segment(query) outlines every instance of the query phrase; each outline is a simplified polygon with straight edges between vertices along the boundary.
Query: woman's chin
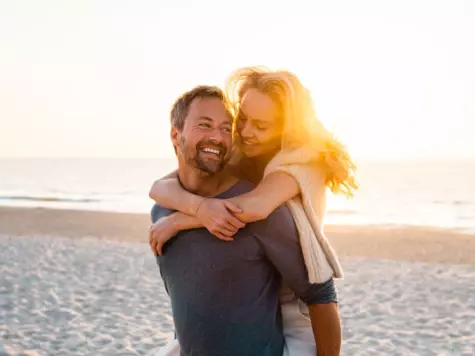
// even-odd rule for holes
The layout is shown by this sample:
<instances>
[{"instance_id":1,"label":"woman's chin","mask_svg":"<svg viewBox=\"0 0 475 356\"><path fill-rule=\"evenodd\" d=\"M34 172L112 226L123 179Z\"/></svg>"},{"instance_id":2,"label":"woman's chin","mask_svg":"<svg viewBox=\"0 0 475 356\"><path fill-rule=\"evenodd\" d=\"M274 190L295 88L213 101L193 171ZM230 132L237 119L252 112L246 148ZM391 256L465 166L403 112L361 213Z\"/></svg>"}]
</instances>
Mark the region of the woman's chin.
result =
<instances>
[{"instance_id":1,"label":"woman's chin","mask_svg":"<svg viewBox=\"0 0 475 356\"><path fill-rule=\"evenodd\" d=\"M246 146L248 147L242 147L241 149L241 153L242 151L243 155L249 158L255 157L260 155L260 153L258 149L255 148L257 147L252 147Z\"/></svg>"},{"instance_id":2,"label":"woman's chin","mask_svg":"<svg viewBox=\"0 0 475 356\"><path fill-rule=\"evenodd\" d=\"M248 158L267 157L273 156L279 151L279 147L274 147L268 148L270 147L259 145L260 146L256 145L257 146L249 146L241 147L241 151L244 156Z\"/></svg>"}]
</instances>

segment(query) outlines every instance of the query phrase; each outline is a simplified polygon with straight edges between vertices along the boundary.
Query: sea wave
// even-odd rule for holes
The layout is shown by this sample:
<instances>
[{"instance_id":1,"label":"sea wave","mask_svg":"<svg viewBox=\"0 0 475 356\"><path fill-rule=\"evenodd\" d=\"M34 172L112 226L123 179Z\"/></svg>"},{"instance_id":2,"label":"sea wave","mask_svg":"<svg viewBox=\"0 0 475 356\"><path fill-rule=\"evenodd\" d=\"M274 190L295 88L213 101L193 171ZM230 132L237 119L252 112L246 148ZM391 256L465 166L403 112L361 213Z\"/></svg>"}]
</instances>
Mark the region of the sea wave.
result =
<instances>
[{"instance_id":1,"label":"sea wave","mask_svg":"<svg viewBox=\"0 0 475 356\"><path fill-rule=\"evenodd\" d=\"M455 206L470 205L474 204L474 201L472 200L433 200L432 203L435 204L449 204Z\"/></svg>"},{"instance_id":2,"label":"sea wave","mask_svg":"<svg viewBox=\"0 0 475 356\"><path fill-rule=\"evenodd\" d=\"M329 209L327 212L327 214L334 215L354 215L358 214L358 211L354 210L346 209Z\"/></svg>"},{"instance_id":3,"label":"sea wave","mask_svg":"<svg viewBox=\"0 0 475 356\"><path fill-rule=\"evenodd\" d=\"M0 200L20 201L43 202L57 202L80 203L96 203L101 201L97 199L87 198L73 198L69 197L67 198L63 197L45 196L29 196L14 195L10 196L0 196Z\"/></svg>"}]
</instances>

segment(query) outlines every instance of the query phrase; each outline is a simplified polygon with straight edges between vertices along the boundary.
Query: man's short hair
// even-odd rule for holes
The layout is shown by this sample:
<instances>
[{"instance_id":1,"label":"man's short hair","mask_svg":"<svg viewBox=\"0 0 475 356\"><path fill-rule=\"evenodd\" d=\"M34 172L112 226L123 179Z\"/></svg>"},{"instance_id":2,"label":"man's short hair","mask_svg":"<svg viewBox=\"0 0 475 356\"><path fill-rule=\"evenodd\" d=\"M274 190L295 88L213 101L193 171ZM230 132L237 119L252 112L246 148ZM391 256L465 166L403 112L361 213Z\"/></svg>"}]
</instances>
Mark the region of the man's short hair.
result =
<instances>
[{"instance_id":1,"label":"man's short hair","mask_svg":"<svg viewBox=\"0 0 475 356\"><path fill-rule=\"evenodd\" d=\"M172 107L170 115L171 125L175 127L181 131L184 126L185 120L188 114L190 106L193 101L198 98L216 98L222 101L226 108L229 112L229 105L225 95L223 91L217 86L212 86L202 85L194 88L186 92L179 97L175 102Z\"/></svg>"}]
</instances>

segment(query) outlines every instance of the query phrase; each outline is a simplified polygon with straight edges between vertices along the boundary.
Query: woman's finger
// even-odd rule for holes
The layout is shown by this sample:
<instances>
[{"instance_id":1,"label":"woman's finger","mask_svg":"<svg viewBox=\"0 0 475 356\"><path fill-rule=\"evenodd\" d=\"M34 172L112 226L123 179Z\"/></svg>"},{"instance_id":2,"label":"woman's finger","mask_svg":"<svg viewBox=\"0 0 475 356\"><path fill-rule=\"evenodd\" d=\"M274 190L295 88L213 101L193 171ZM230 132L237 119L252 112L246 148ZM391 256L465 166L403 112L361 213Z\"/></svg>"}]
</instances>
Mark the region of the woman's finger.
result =
<instances>
[{"instance_id":1,"label":"woman's finger","mask_svg":"<svg viewBox=\"0 0 475 356\"><path fill-rule=\"evenodd\" d=\"M231 225L233 227L237 229L243 228L245 225L245 224L231 214L227 215L229 216L226 216L227 223Z\"/></svg>"},{"instance_id":2,"label":"woman's finger","mask_svg":"<svg viewBox=\"0 0 475 356\"><path fill-rule=\"evenodd\" d=\"M153 241L154 241L153 237L152 232L149 232L149 245L153 252Z\"/></svg>"},{"instance_id":3,"label":"woman's finger","mask_svg":"<svg viewBox=\"0 0 475 356\"><path fill-rule=\"evenodd\" d=\"M216 223L219 229L236 230L240 228L246 226L243 224L237 219L231 215L228 216L222 217L218 219L217 219Z\"/></svg>"},{"instance_id":4,"label":"woman's finger","mask_svg":"<svg viewBox=\"0 0 475 356\"><path fill-rule=\"evenodd\" d=\"M228 225L227 227L221 228L219 232L224 235L228 237L232 237L237 231L239 229L234 228L232 225Z\"/></svg>"},{"instance_id":5,"label":"woman's finger","mask_svg":"<svg viewBox=\"0 0 475 356\"><path fill-rule=\"evenodd\" d=\"M157 244L155 240L152 240L151 247L153 252L156 257L157 255L156 248L156 244Z\"/></svg>"},{"instance_id":6,"label":"woman's finger","mask_svg":"<svg viewBox=\"0 0 475 356\"><path fill-rule=\"evenodd\" d=\"M162 256L162 247L164 246L160 245L157 247L157 254L160 256Z\"/></svg>"},{"instance_id":7,"label":"woman's finger","mask_svg":"<svg viewBox=\"0 0 475 356\"><path fill-rule=\"evenodd\" d=\"M228 241L229 242L234 240L234 238L230 237L228 237L222 234L222 233L217 232L213 234L215 235L215 236L221 240L226 241Z\"/></svg>"},{"instance_id":8,"label":"woman's finger","mask_svg":"<svg viewBox=\"0 0 475 356\"><path fill-rule=\"evenodd\" d=\"M225 200L224 199L223 203L226 207L227 209L233 213L240 213L243 211L237 205L229 201Z\"/></svg>"},{"instance_id":9,"label":"woman's finger","mask_svg":"<svg viewBox=\"0 0 475 356\"><path fill-rule=\"evenodd\" d=\"M231 225L224 221L223 222L217 223L213 229L210 232L214 234L216 232L229 237L235 234L235 233L237 229L235 228Z\"/></svg>"}]
</instances>

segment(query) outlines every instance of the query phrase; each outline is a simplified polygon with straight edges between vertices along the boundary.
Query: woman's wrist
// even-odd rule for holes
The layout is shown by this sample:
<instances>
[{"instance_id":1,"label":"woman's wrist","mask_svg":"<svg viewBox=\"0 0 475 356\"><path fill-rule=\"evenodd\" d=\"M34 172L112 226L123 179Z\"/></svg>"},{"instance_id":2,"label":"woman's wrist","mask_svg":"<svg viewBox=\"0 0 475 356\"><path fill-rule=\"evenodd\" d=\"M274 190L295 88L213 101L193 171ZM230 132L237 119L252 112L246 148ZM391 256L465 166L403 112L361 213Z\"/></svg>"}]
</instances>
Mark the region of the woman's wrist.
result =
<instances>
[{"instance_id":1,"label":"woman's wrist","mask_svg":"<svg viewBox=\"0 0 475 356\"><path fill-rule=\"evenodd\" d=\"M186 197L186 200L183 205L186 206L186 210L181 210L186 214L192 216L196 216L199 206L201 203L203 199L203 197L193 194L188 194L190 195Z\"/></svg>"},{"instance_id":2,"label":"woman's wrist","mask_svg":"<svg viewBox=\"0 0 475 356\"><path fill-rule=\"evenodd\" d=\"M196 207L196 209L193 216L197 217L199 210L203 203L205 202L206 198L207 197L199 197L200 199Z\"/></svg>"},{"instance_id":3,"label":"woman's wrist","mask_svg":"<svg viewBox=\"0 0 475 356\"><path fill-rule=\"evenodd\" d=\"M168 217L170 220L170 224L172 231L172 235L176 235L177 233L181 231L179 215L181 214L178 212L177 212L168 216Z\"/></svg>"}]
</instances>

